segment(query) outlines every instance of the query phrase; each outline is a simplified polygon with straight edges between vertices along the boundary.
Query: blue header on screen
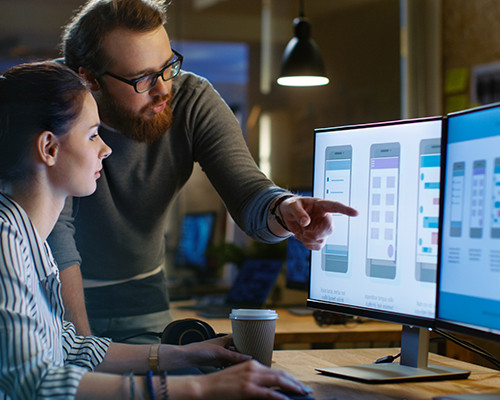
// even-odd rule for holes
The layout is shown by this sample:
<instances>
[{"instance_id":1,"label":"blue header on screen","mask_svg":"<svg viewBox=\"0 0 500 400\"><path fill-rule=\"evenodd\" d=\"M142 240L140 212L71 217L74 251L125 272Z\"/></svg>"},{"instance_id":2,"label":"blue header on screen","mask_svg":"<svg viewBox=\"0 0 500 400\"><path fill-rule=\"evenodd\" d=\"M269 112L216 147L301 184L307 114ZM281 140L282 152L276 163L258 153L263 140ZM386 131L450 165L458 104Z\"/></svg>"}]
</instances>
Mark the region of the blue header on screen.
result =
<instances>
[{"instance_id":1,"label":"blue header on screen","mask_svg":"<svg viewBox=\"0 0 500 400\"><path fill-rule=\"evenodd\" d=\"M349 160L328 160L326 163L326 169L331 170L335 170L350 169L351 165L351 161Z\"/></svg>"},{"instance_id":2,"label":"blue header on screen","mask_svg":"<svg viewBox=\"0 0 500 400\"><path fill-rule=\"evenodd\" d=\"M421 156L421 161L420 166L423 167L429 168L430 167L439 167L441 162L441 158L440 154L436 154L438 155L425 155Z\"/></svg>"},{"instance_id":3,"label":"blue header on screen","mask_svg":"<svg viewBox=\"0 0 500 400\"><path fill-rule=\"evenodd\" d=\"M482 109L477 109L473 112L468 112L452 114L448 117L448 143L455 143L500 135L500 104L495 106Z\"/></svg>"}]
</instances>

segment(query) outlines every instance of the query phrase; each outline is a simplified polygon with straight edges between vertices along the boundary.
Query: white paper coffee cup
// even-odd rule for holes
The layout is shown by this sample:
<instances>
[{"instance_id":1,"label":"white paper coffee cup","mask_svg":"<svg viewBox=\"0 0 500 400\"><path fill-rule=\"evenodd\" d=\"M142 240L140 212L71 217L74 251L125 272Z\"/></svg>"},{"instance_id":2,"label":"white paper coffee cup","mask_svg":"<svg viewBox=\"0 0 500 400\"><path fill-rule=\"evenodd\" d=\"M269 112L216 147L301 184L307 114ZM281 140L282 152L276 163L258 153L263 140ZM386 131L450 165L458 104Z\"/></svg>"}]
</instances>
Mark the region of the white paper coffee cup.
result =
<instances>
[{"instance_id":1,"label":"white paper coffee cup","mask_svg":"<svg viewBox=\"0 0 500 400\"><path fill-rule=\"evenodd\" d=\"M241 353L250 355L255 359L265 365L271 366L275 332L276 322L278 315L275 310L253 309L233 309L229 317L231 320L234 343L237 351Z\"/></svg>"}]
</instances>

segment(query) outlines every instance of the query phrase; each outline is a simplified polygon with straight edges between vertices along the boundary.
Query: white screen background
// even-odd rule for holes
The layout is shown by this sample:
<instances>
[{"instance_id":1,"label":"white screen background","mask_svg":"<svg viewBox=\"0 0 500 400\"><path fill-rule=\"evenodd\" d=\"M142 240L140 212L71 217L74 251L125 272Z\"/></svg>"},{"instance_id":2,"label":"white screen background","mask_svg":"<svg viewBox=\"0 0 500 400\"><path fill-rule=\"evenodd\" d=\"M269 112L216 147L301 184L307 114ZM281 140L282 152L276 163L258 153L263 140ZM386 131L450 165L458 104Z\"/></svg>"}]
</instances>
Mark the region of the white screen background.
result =
<instances>
[{"instance_id":1,"label":"white screen background","mask_svg":"<svg viewBox=\"0 0 500 400\"><path fill-rule=\"evenodd\" d=\"M342 304L424 317L433 318L435 311L435 283L417 281L415 274L416 262L417 212L420 143L422 139L440 138L441 134L441 120L432 120L390 125L384 125L320 132L316 134L314 170L314 197L324 197L324 184L325 148L329 146L352 145L351 206L359 211L358 217L350 217L349 225L348 273L324 271L321 266L321 251L312 251L310 298ZM396 279L385 279L368 277L366 273L367 254L368 200L370 164L370 145L377 143L400 142L400 165L399 198Z\"/></svg>"}]
</instances>

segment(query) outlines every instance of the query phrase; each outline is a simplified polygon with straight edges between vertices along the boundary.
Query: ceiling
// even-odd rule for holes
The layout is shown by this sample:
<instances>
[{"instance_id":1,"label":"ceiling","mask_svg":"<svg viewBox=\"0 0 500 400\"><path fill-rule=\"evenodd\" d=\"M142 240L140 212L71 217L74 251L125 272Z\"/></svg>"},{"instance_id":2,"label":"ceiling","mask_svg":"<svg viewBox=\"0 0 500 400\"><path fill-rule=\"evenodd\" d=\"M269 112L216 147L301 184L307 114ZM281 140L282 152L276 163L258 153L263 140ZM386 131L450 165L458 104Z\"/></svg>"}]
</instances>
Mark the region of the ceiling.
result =
<instances>
[{"instance_id":1,"label":"ceiling","mask_svg":"<svg viewBox=\"0 0 500 400\"><path fill-rule=\"evenodd\" d=\"M169 18L167 28L171 36L179 40L206 40L256 42L260 41L262 9L270 10L275 32L277 32L276 40L285 41L292 33L292 19L299 15L300 0L171 0L168 11ZM28 53L43 56L56 54L62 27L67 23L74 10L83 4L84 0L0 0L0 57L10 53ZM311 19L322 18L345 9L355 7L379 0L305 0L304 5L305 16Z\"/></svg>"},{"instance_id":2,"label":"ceiling","mask_svg":"<svg viewBox=\"0 0 500 400\"><path fill-rule=\"evenodd\" d=\"M264 4L278 5L281 7L286 4L298 14L300 7L300 1L298 0L205 0L188 0L184 2L189 5L190 9L200 12L235 14L239 14L243 13L259 15ZM374 0L305 0L303 3L306 16L316 16L319 14L326 14L351 7L355 7ZM179 4L180 0L174 0L173 3L178 2Z\"/></svg>"}]
</instances>

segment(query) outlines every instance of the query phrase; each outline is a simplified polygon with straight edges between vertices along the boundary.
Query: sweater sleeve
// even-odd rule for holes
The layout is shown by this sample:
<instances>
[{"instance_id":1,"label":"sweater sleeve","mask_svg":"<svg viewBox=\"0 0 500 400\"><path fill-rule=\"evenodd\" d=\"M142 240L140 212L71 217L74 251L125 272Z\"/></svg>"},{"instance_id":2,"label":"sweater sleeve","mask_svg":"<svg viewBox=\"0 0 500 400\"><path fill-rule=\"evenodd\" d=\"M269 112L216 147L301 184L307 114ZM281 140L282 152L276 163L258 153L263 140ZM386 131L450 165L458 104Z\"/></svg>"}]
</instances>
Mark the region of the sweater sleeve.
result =
<instances>
[{"instance_id":1,"label":"sweater sleeve","mask_svg":"<svg viewBox=\"0 0 500 400\"><path fill-rule=\"evenodd\" d=\"M250 236L257 240L272 243L277 242L284 239L273 235L267 227L267 213L272 200L281 195L288 192L284 189L277 187L258 167L250 153L243 136L239 123L231 110L221 97L208 81L203 79L192 92L191 98L186 101L186 129L192 133L194 159L199 163L218 192L236 223Z\"/></svg>"}]
</instances>

